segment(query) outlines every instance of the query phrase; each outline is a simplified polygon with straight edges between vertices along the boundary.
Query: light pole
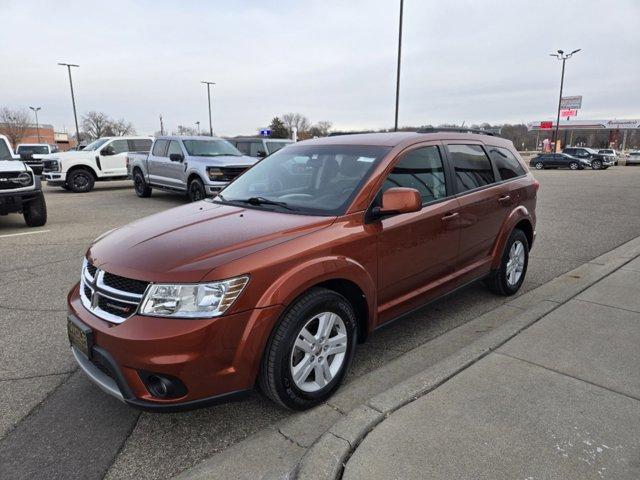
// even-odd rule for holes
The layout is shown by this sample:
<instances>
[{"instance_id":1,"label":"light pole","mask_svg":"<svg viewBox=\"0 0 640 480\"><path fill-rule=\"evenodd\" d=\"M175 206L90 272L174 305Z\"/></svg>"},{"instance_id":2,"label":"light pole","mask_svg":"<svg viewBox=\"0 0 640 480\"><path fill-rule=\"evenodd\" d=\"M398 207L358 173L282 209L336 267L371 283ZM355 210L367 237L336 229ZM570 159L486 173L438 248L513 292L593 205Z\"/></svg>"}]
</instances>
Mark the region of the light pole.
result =
<instances>
[{"instance_id":1,"label":"light pole","mask_svg":"<svg viewBox=\"0 0 640 480\"><path fill-rule=\"evenodd\" d=\"M565 53L563 50L559 50L555 53L550 54L548 55L553 56L562 61L562 68L560 90L557 113L556 127L554 132L553 139L554 150L557 151L558 132L559 128L560 112L561 108L563 87L565 68L565 63L567 59L572 57L576 53L582 49L577 49L569 53Z\"/></svg>"},{"instance_id":2,"label":"light pole","mask_svg":"<svg viewBox=\"0 0 640 480\"><path fill-rule=\"evenodd\" d=\"M200 82L207 85L207 90L208 102L209 114L210 136L213 136L212 121L211 99L210 91L210 87L211 85L215 85L215 82L203 81Z\"/></svg>"},{"instance_id":3,"label":"light pole","mask_svg":"<svg viewBox=\"0 0 640 480\"><path fill-rule=\"evenodd\" d=\"M195 123L197 127L197 134L200 135L200 121L196 121Z\"/></svg>"},{"instance_id":4,"label":"light pole","mask_svg":"<svg viewBox=\"0 0 640 480\"><path fill-rule=\"evenodd\" d=\"M33 111L35 115L37 132L38 143L41 143L41 140L39 130L38 111L41 110L41 107L36 107L30 106L29 108Z\"/></svg>"},{"instance_id":5,"label":"light pole","mask_svg":"<svg viewBox=\"0 0 640 480\"><path fill-rule=\"evenodd\" d=\"M80 144L80 137L78 123L76 108L74 93L71 72L71 67L79 67L79 65L74 64L62 63L58 63L58 65L67 67L70 84L71 93L73 108L76 131L77 146Z\"/></svg>"},{"instance_id":6,"label":"light pole","mask_svg":"<svg viewBox=\"0 0 640 480\"><path fill-rule=\"evenodd\" d=\"M399 25L398 49L397 60L397 79L396 86L395 109L395 114L394 131L398 131L398 120L399 102L400 82L401 60L402 35L403 19L403 6L404 0L400 0Z\"/></svg>"}]
</instances>

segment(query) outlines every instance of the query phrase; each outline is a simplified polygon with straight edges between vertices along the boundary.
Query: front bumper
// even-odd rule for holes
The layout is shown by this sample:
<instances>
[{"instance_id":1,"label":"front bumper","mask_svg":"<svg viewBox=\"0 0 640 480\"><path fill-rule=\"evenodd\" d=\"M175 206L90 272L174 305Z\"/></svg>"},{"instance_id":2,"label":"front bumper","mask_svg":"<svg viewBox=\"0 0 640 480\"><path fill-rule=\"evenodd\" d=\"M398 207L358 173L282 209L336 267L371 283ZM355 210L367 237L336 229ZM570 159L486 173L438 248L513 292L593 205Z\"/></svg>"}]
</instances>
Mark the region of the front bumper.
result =
<instances>
[{"instance_id":1,"label":"front bumper","mask_svg":"<svg viewBox=\"0 0 640 480\"><path fill-rule=\"evenodd\" d=\"M5 215L11 213L21 213L23 210L24 204L29 203L41 194L41 190L39 188L36 190L31 190L18 192L14 191L0 191L0 215Z\"/></svg>"},{"instance_id":2,"label":"front bumper","mask_svg":"<svg viewBox=\"0 0 640 480\"><path fill-rule=\"evenodd\" d=\"M209 181L206 185L205 183L205 188L207 196L215 196L231 182L219 182Z\"/></svg>"},{"instance_id":3,"label":"front bumper","mask_svg":"<svg viewBox=\"0 0 640 480\"><path fill-rule=\"evenodd\" d=\"M53 172L47 171L43 172L43 176L49 186L63 186L66 181L66 172Z\"/></svg>"},{"instance_id":4,"label":"front bumper","mask_svg":"<svg viewBox=\"0 0 640 480\"><path fill-rule=\"evenodd\" d=\"M281 306L256 309L211 319L182 320L134 315L121 324L111 324L93 315L81 304L77 284L68 295L69 319L92 329L91 360L72 346L72 351L77 362L87 376L106 392L132 406L150 411L173 411L198 408L233 399L253 388L266 342L273 326L282 311ZM146 372L178 378L186 388L186 394L178 398L165 399L154 396L143 380Z\"/></svg>"}]
</instances>

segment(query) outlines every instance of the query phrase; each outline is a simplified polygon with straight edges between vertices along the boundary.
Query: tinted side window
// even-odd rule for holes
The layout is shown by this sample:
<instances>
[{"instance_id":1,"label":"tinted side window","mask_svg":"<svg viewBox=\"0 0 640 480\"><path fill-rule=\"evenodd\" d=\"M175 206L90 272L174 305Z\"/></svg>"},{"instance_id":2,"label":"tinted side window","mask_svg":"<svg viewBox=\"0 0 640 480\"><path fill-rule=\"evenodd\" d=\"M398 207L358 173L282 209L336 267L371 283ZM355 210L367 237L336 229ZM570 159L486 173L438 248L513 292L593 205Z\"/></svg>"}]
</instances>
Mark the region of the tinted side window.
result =
<instances>
[{"instance_id":1,"label":"tinted side window","mask_svg":"<svg viewBox=\"0 0 640 480\"><path fill-rule=\"evenodd\" d=\"M0 139L0 160L12 160L11 152L4 141Z\"/></svg>"},{"instance_id":2,"label":"tinted side window","mask_svg":"<svg viewBox=\"0 0 640 480\"><path fill-rule=\"evenodd\" d=\"M153 156L163 157L166 156L165 153L167 148L168 142L167 140L157 140L154 145L153 148L153 153L152 151Z\"/></svg>"},{"instance_id":3,"label":"tinted side window","mask_svg":"<svg viewBox=\"0 0 640 480\"><path fill-rule=\"evenodd\" d=\"M237 142L235 145L238 150L243 154L246 155L250 155L250 142Z\"/></svg>"},{"instance_id":4,"label":"tinted side window","mask_svg":"<svg viewBox=\"0 0 640 480\"><path fill-rule=\"evenodd\" d=\"M150 150L152 142L151 139L133 139L128 141L129 143L129 151L136 152L147 152Z\"/></svg>"},{"instance_id":5,"label":"tinted side window","mask_svg":"<svg viewBox=\"0 0 640 480\"><path fill-rule=\"evenodd\" d=\"M447 145L450 154L456 177L457 188L459 192L470 190L488 185L494 182L495 180L491 164L483 149L478 145Z\"/></svg>"},{"instance_id":6,"label":"tinted side window","mask_svg":"<svg viewBox=\"0 0 640 480\"><path fill-rule=\"evenodd\" d=\"M390 188L397 187L404 187L416 189L420 192L423 204L442 198L446 196L446 187L444 169L440 153L437 146L428 146L411 151L403 156L396 164L384 183L382 189L384 191Z\"/></svg>"},{"instance_id":7,"label":"tinted side window","mask_svg":"<svg viewBox=\"0 0 640 480\"><path fill-rule=\"evenodd\" d=\"M525 170L512 152L505 148L490 146L488 146L490 158L496 166L502 180L505 180L517 177L525 174Z\"/></svg>"},{"instance_id":8,"label":"tinted side window","mask_svg":"<svg viewBox=\"0 0 640 480\"><path fill-rule=\"evenodd\" d=\"M181 147L178 141L174 140L173 140L169 143L169 147L167 152L167 156L169 156L172 154L183 154Z\"/></svg>"},{"instance_id":9,"label":"tinted side window","mask_svg":"<svg viewBox=\"0 0 640 480\"><path fill-rule=\"evenodd\" d=\"M263 146L262 142L252 142L250 145L250 151L249 155L255 157L259 156L259 152L264 152L265 150L264 146Z\"/></svg>"},{"instance_id":10,"label":"tinted side window","mask_svg":"<svg viewBox=\"0 0 640 480\"><path fill-rule=\"evenodd\" d=\"M127 140L113 140L109 145L114 153L114 154L118 154L123 153L128 151L128 144Z\"/></svg>"}]
</instances>

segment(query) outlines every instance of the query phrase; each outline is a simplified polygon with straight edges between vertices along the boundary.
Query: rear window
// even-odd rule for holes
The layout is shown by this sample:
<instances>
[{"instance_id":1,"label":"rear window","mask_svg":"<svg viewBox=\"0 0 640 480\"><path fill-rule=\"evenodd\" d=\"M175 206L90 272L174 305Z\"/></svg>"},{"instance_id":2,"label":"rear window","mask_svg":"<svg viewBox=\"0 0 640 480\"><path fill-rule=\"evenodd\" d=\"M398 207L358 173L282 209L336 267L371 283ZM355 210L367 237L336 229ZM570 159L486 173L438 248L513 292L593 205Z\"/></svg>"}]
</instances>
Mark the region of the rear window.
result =
<instances>
[{"instance_id":1,"label":"rear window","mask_svg":"<svg viewBox=\"0 0 640 480\"><path fill-rule=\"evenodd\" d=\"M11 152L10 151L5 142L1 138L0 141L0 160L12 160Z\"/></svg>"},{"instance_id":2,"label":"rear window","mask_svg":"<svg viewBox=\"0 0 640 480\"><path fill-rule=\"evenodd\" d=\"M490 146L488 146L490 158L496 166L501 179L504 180L521 176L526 173L524 169L512 152L505 148Z\"/></svg>"},{"instance_id":3,"label":"rear window","mask_svg":"<svg viewBox=\"0 0 640 480\"><path fill-rule=\"evenodd\" d=\"M129 150L132 152L149 152L152 143L151 139L130 139L129 142Z\"/></svg>"},{"instance_id":4,"label":"rear window","mask_svg":"<svg viewBox=\"0 0 640 480\"><path fill-rule=\"evenodd\" d=\"M157 140L154 145L153 148L153 153L152 151L153 156L162 157L164 157L167 148L168 142L167 140Z\"/></svg>"},{"instance_id":5,"label":"rear window","mask_svg":"<svg viewBox=\"0 0 640 480\"><path fill-rule=\"evenodd\" d=\"M481 146L477 145L455 144L449 144L447 147L455 173L458 193L482 187L495 182L495 178L490 161Z\"/></svg>"},{"instance_id":6,"label":"rear window","mask_svg":"<svg viewBox=\"0 0 640 480\"><path fill-rule=\"evenodd\" d=\"M23 145L18 147L16 153L21 154L49 154L49 148L44 145L37 145L27 146Z\"/></svg>"}]
</instances>

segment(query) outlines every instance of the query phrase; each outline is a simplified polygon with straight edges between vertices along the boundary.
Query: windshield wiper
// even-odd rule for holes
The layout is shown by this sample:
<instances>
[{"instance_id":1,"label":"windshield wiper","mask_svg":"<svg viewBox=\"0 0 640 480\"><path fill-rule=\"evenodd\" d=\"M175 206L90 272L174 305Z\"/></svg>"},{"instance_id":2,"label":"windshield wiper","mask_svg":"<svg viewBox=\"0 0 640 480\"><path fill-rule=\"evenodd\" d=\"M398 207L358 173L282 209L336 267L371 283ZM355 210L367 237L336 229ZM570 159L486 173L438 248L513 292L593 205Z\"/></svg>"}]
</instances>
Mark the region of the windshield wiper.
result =
<instances>
[{"instance_id":1,"label":"windshield wiper","mask_svg":"<svg viewBox=\"0 0 640 480\"><path fill-rule=\"evenodd\" d=\"M245 203L256 206L263 205L270 205L279 206L286 209L293 211L298 210L289 206L286 202L282 202L270 200L264 197L256 196L258 197L251 197L247 199L238 199L228 200L234 202Z\"/></svg>"}]
</instances>

